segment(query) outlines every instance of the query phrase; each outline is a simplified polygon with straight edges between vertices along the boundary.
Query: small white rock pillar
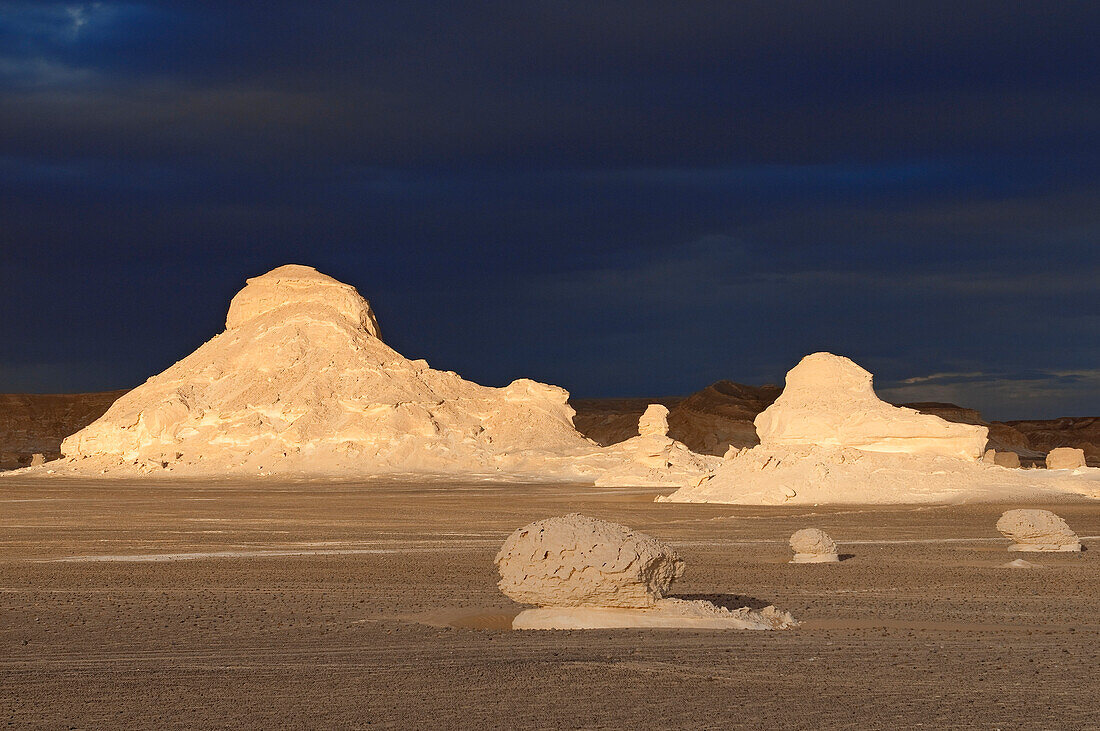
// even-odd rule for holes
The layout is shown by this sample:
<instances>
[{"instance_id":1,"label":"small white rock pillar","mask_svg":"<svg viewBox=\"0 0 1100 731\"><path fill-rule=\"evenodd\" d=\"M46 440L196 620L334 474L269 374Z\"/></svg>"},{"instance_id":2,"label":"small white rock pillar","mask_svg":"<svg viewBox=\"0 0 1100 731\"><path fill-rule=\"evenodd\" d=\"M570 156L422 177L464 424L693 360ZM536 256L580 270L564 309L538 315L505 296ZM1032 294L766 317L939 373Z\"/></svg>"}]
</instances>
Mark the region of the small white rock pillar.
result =
<instances>
[{"instance_id":1,"label":"small white rock pillar","mask_svg":"<svg viewBox=\"0 0 1100 731\"><path fill-rule=\"evenodd\" d=\"M839 556L836 543L828 534L818 528L806 528L795 532L790 539L790 545L795 554L789 563L795 564L810 563L832 563L839 562Z\"/></svg>"},{"instance_id":2,"label":"small white rock pillar","mask_svg":"<svg viewBox=\"0 0 1100 731\"><path fill-rule=\"evenodd\" d=\"M998 531L1014 542L1008 547L1008 551L1037 552L1080 552L1082 548L1079 538L1069 527L1063 519L1051 511L1036 509L1015 509L1005 512L997 522L996 527Z\"/></svg>"},{"instance_id":3,"label":"small white rock pillar","mask_svg":"<svg viewBox=\"0 0 1100 731\"><path fill-rule=\"evenodd\" d=\"M1084 450L1076 448L1066 447L1060 447L1051 450L1046 457L1046 467L1050 470L1073 469L1081 468L1086 466L1086 460Z\"/></svg>"}]
</instances>

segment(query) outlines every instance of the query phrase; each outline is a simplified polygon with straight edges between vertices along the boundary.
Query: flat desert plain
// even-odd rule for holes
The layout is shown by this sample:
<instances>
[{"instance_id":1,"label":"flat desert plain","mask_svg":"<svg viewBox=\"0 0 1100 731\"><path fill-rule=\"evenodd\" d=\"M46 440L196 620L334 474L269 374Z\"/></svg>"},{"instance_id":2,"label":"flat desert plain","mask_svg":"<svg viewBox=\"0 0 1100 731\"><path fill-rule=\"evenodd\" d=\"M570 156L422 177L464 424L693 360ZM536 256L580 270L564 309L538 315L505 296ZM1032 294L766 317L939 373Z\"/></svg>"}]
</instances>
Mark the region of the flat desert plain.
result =
<instances>
[{"instance_id":1,"label":"flat desert plain","mask_svg":"<svg viewBox=\"0 0 1100 731\"><path fill-rule=\"evenodd\" d=\"M657 491L579 486L385 480L366 483L255 481L247 483L30 480L16 476L0 480L0 717L10 727L78 728L235 727L631 728L830 727L1097 728L1100 718L1100 507L1082 504L1051 505L1093 549L1080 554L1009 554L993 523L1009 505L794 508L652 503ZM777 604L804 622L799 629L780 632L667 630L520 632L507 629L519 608L497 591L493 556L510 531L533 520L573 512L620 522L670 542L687 561L687 576L673 588L677 596L706 597L729 606ZM813 525L835 537L846 560L834 565L788 565L790 533ZM1002 568L1019 556L1044 568Z\"/></svg>"}]
</instances>

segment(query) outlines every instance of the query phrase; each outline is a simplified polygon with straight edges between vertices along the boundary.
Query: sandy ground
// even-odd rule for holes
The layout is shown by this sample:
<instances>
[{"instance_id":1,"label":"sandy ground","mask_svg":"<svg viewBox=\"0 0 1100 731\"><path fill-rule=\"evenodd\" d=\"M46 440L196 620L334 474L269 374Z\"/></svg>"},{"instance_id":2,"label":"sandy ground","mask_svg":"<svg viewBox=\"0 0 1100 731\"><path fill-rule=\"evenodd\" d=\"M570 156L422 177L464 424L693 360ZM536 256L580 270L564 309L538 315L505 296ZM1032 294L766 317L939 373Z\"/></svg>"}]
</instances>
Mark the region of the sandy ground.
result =
<instances>
[{"instance_id":1,"label":"sandy ground","mask_svg":"<svg viewBox=\"0 0 1100 731\"><path fill-rule=\"evenodd\" d=\"M1084 555L1024 555L1044 570L1001 569L1013 557L992 526L1006 506L791 508L653 504L654 490L419 482L199 484L0 480L0 721L11 727L82 728L244 727L627 728L829 727L1100 728L1100 539L1086 539ZM789 632L642 631L515 632L505 629L519 607L497 592L492 557L508 533L531 520L574 511L618 521L673 542L689 565L678 596L707 596L731 606L777 604L805 622ZM807 525L825 528L851 557L835 565L790 565L786 539ZM1081 536L1100 536L1100 505L1058 505L1056 509Z\"/></svg>"}]
</instances>

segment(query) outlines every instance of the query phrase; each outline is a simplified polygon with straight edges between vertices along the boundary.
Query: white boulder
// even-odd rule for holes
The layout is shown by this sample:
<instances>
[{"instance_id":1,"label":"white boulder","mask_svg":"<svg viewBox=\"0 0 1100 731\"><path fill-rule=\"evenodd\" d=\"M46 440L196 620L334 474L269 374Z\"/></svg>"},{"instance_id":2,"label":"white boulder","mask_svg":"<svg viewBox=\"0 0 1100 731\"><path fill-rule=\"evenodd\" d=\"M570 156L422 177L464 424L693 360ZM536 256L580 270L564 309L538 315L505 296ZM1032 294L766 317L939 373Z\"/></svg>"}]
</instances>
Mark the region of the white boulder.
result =
<instances>
[{"instance_id":1,"label":"white boulder","mask_svg":"<svg viewBox=\"0 0 1100 731\"><path fill-rule=\"evenodd\" d=\"M791 537L789 543L795 554L790 563L796 564L805 563L834 563L839 561L836 542L825 532L816 528L806 528L795 532Z\"/></svg>"},{"instance_id":2,"label":"white boulder","mask_svg":"<svg viewBox=\"0 0 1100 731\"><path fill-rule=\"evenodd\" d=\"M996 529L1006 537L1013 541L1008 550L1013 551L1038 552L1074 552L1082 550L1079 539L1062 518L1050 511L1038 509L1016 509L1005 512L997 522Z\"/></svg>"}]
</instances>

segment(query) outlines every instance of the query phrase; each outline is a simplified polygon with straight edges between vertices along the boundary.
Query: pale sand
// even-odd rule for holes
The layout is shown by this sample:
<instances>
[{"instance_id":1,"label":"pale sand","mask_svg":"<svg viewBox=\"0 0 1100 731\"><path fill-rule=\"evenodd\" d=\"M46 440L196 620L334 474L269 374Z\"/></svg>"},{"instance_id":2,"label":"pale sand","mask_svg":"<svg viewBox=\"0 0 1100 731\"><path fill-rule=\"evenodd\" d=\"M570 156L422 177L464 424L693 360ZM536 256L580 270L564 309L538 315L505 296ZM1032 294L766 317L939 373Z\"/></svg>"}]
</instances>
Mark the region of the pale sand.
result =
<instances>
[{"instance_id":1,"label":"pale sand","mask_svg":"<svg viewBox=\"0 0 1100 731\"><path fill-rule=\"evenodd\" d=\"M0 717L14 728L285 727L577 728L868 727L1088 728L1100 725L1096 692L1100 662L1100 546L1100 509L1088 504L1053 504L1091 551L1042 555L1043 571L1001 569L1011 555L993 525L1009 505L829 508L654 504L655 490L587 490L581 486L489 485L396 482L223 484L48 481L13 478L0 482L0 607ZM790 611L803 625L784 632L621 630L518 632L505 629L522 609L499 593L493 555L516 526L574 511L622 523L673 544L689 568L672 593L729 607L777 605ZM788 565L790 533L808 524L829 532L848 559L823 569ZM277 551L292 549L295 555L119 563L27 561L70 557ZM310 544L321 550L430 547L441 550L376 553L306 553ZM214 525L223 533L181 533L181 526Z\"/></svg>"}]
</instances>

